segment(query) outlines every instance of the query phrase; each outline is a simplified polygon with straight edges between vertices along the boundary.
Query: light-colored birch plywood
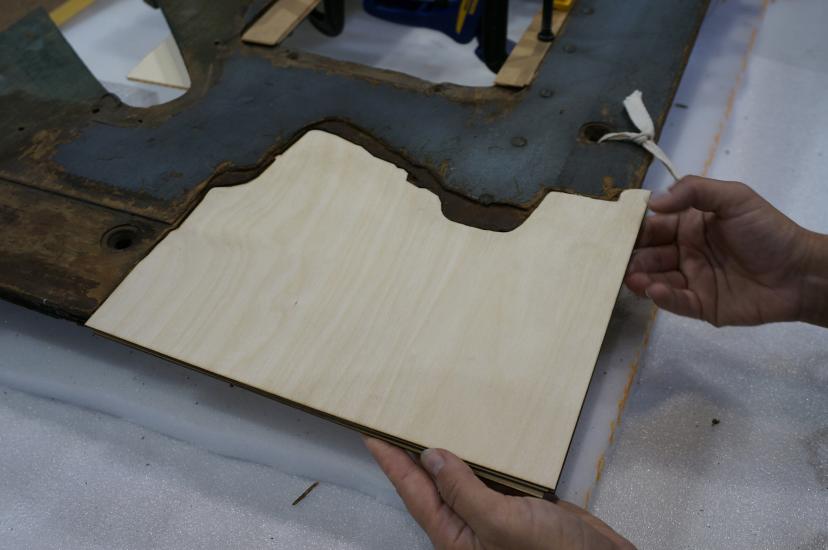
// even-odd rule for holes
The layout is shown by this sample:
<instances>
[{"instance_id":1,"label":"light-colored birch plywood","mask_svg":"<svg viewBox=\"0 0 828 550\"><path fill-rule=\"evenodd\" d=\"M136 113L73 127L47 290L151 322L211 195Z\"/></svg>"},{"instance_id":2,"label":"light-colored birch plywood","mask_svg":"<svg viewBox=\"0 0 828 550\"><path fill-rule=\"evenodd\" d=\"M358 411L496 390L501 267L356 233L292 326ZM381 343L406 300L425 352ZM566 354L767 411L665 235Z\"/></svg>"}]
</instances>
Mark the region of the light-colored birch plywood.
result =
<instances>
[{"instance_id":1,"label":"light-colored birch plywood","mask_svg":"<svg viewBox=\"0 0 828 550\"><path fill-rule=\"evenodd\" d=\"M537 35L541 28L542 15L540 11L533 19L497 74L495 80L495 85L519 88L527 87L534 79L541 62L553 43L538 40ZM566 19L569 11L553 10L552 27L553 32L557 35Z\"/></svg>"},{"instance_id":2,"label":"light-colored birch plywood","mask_svg":"<svg viewBox=\"0 0 828 550\"><path fill-rule=\"evenodd\" d=\"M262 45L273 46L279 43L292 32L295 27L311 13L321 0L277 0L242 36L242 41Z\"/></svg>"},{"instance_id":3,"label":"light-colored birch plywood","mask_svg":"<svg viewBox=\"0 0 828 550\"><path fill-rule=\"evenodd\" d=\"M406 172L339 137L314 130L305 135L253 181L237 186L211 189L186 220L143 259L88 321L87 325L106 334L415 447L446 447L480 468L539 489L555 487L646 204L648 191L624 191L616 203L561 193L550 193L522 226L508 233L486 231L451 222L442 215L437 196L406 181Z\"/></svg>"},{"instance_id":4,"label":"light-colored birch plywood","mask_svg":"<svg viewBox=\"0 0 828 550\"><path fill-rule=\"evenodd\" d=\"M130 72L127 78L131 80L166 86L185 90L190 88L191 83L189 74L178 47L173 37L169 36L154 49L135 67Z\"/></svg>"}]
</instances>

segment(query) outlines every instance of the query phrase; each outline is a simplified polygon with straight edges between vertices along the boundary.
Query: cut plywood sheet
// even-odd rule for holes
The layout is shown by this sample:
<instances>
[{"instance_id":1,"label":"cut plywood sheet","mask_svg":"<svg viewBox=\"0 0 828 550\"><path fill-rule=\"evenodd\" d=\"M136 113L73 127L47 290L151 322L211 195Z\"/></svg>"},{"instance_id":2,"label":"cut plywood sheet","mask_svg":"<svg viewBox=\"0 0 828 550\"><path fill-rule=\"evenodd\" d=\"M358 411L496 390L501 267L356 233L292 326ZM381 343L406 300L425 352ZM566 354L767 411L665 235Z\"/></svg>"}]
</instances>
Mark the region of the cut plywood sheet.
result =
<instances>
[{"instance_id":1,"label":"cut plywood sheet","mask_svg":"<svg viewBox=\"0 0 828 550\"><path fill-rule=\"evenodd\" d=\"M454 223L443 216L437 196L408 182L406 172L339 137L311 130L254 180L243 185L211 189L180 227L170 233L133 270L88 321L86 325L118 339L275 396L286 401L413 448L440 447L451 449L486 475L529 490L544 491L555 487L646 204L648 191L626 190L616 202L551 192L520 227L504 234Z\"/></svg>"},{"instance_id":2,"label":"cut plywood sheet","mask_svg":"<svg viewBox=\"0 0 828 550\"><path fill-rule=\"evenodd\" d=\"M495 84L501 86L521 88L529 85L534 79L541 62L553 43L538 40L537 35L541 28L542 15L540 11L533 19L497 74L495 80ZM557 35L566 19L569 11L553 10L552 31Z\"/></svg>"},{"instance_id":3,"label":"cut plywood sheet","mask_svg":"<svg viewBox=\"0 0 828 550\"><path fill-rule=\"evenodd\" d=\"M128 79L143 82L187 90L191 84L189 74L178 47L173 37L169 36L147 55L128 75Z\"/></svg>"},{"instance_id":4,"label":"cut plywood sheet","mask_svg":"<svg viewBox=\"0 0 828 550\"><path fill-rule=\"evenodd\" d=\"M273 46L281 42L318 5L319 0L277 0L264 14L260 16L242 36L242 41L261 45Z\"/></svg>"}]
</instances>

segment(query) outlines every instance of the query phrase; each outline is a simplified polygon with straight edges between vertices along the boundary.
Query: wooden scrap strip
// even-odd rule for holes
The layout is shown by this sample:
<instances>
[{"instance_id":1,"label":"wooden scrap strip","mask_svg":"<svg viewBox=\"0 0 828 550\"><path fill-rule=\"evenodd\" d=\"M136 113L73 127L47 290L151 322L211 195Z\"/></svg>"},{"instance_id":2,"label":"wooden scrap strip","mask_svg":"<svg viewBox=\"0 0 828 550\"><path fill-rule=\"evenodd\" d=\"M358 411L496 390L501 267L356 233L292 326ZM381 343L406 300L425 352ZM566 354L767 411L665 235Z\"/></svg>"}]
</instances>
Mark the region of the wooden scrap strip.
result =
<instances>
[{"instance_id":1,"label":"wooden scrap strip","mask_svg":"<svg viewBox=\"0 0 828 550\"><path fill-rule=\"evenodd\" d=\"M293 501L291 505L295 506L308 496L319 484L319 482L315 481L298 497Z\"/></svg>"},{"instance_id":2,"label":"wooden scrap strip","mask_svg":"<svg viewBox=\"0 0 828 550\"><path fill-rule=\"evenodd\" d=\"M68 0L49 12L49 15L53 22L58 26L62 26L92 4L95 0Z\"/></svg>"},{"instance_id":3,"label":"wooden scrap strip","mask_svg":"<svg viewBox=\"0 0 828 550\"><path fill-rule=\"evenodd\" d=\"M540 64L553 43L538 40L537 35L540 30L542 16L540 11L534 18L496 76L495 84L499 86L522 88L528 86L534 79ZM553 13L552 30L557 36L569 12L555 9Z\"/></svg>"},{"instance_id":4,"label":"wooden scrap strip","mask_svg":"<svg viewBox=\"0 0 828 550\"><path fill-rule=\"evenodd\" d=\"M244 42L268 46L273 46L279 43L290 34L297 25L310 14L313 9L318 5L319 0L278 0L241 36Z\"/></svg>"}]
</instances>

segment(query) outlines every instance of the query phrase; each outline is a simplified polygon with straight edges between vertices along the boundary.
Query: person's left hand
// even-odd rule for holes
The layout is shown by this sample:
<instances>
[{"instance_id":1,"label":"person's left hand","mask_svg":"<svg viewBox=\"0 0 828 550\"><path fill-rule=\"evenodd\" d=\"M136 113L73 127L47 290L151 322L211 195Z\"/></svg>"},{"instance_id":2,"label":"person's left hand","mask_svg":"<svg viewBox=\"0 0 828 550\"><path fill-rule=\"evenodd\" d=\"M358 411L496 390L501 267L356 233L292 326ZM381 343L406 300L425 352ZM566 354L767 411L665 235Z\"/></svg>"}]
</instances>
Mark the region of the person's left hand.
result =
<instances>
[{"instance_id":1,"label":"person's left hand","mask_svg":"<svg viewBox=\"0 0 828 550\"><path fill-rule=\"evenodd\" d=\"M463 461L450 452L440 449L430 449L422 453L420 467L405 451L379 440L366 437L365 443L379 465L390 480L413 517L425 531L437 549L578 549L634 549L633 545L615 532L607 525L581 508L563 501L555 503L535 498L507 496L488 488Z\"/></svg>"}]
</instances>

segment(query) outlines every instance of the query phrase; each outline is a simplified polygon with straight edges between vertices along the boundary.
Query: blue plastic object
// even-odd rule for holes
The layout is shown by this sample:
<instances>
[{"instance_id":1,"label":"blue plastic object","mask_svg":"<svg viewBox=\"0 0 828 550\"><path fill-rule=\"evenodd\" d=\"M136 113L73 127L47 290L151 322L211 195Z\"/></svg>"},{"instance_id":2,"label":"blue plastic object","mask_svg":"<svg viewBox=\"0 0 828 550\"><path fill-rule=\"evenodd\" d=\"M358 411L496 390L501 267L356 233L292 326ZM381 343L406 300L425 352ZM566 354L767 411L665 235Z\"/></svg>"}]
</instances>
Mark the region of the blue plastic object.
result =
<instances>
[{"instance_id":1,"label":"blue plastic object","mask_svg":"<svg viewBox=\"0 0 828 550\"><path fill-rule=\"evenodd\" d=\"M429 28L442 32L457 42L464 44L478 36L485 0L363 0L363 5L366 12L379 18L404 25Z\"/></svg>"}]
</instances>

